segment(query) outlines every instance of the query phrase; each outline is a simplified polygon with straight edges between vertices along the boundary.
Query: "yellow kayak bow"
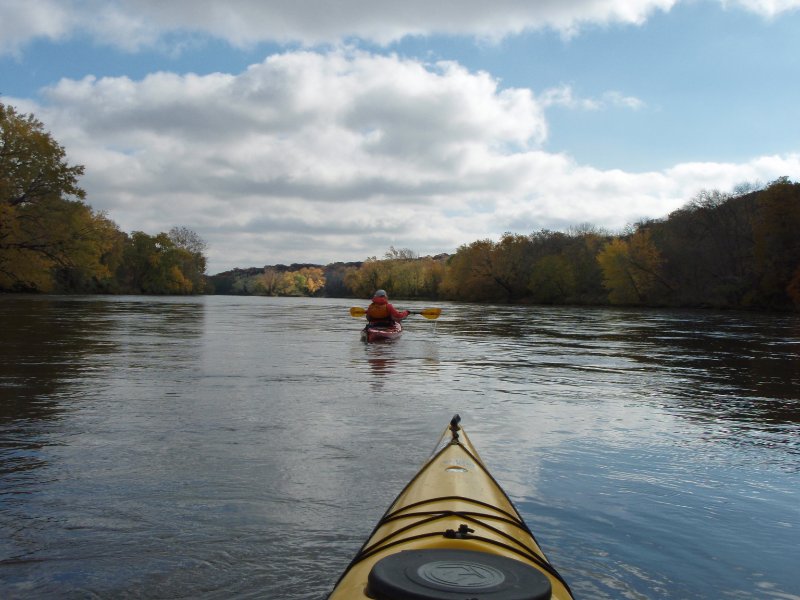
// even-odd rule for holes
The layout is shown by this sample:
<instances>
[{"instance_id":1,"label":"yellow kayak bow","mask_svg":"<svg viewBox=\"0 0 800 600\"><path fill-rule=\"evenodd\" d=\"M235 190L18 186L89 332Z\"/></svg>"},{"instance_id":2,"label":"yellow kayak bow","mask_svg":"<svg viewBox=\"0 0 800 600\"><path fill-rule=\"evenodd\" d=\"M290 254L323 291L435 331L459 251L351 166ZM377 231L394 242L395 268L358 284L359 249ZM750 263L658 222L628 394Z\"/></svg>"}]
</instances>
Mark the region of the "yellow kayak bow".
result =
<instances>
[{"instance_id":1,"label":"yellow kayak bow","mask_svg":"<svg viewBox=\"0 0 800 600\"><path fill-rule=\"evenodd\" d=\"M573 598L567 584L551 565L511 501L486 468L460 425L460 417L455 415L433 454L392 504L343 574L328 600L569 600Z\"/></svg>"}]
</instances>

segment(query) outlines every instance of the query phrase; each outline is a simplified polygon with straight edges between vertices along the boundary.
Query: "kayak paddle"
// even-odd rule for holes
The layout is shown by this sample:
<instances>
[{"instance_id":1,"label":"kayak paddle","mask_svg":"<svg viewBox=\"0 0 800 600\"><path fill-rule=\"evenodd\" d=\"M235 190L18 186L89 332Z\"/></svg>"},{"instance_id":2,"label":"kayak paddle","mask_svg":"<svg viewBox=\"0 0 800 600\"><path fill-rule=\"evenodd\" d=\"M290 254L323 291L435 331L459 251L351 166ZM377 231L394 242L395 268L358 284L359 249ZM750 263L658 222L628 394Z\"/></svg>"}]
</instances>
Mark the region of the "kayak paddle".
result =
<instances>
[{"instance_id":1,"label":"kayak paddle","mask_svg":"<svg viewBox=\"0 0 800 600\"><path fill-rule=\"evenodd\" d=\"M438 318L441 314L442 310L441 308L426 308L419 311L408 311L412 314L420 315L427 319L434 320Z\"/></svg>"},{"instance_id":2,"label":"kayak paddle","mask_svg":"<svg viewBox=\"0 0 800 600\"><path fill-rule=\"evenodd\" d=\"M412 314L420 315L427 319L434 320L438 318L441 314L442 310L441 308L426 308L419 311L408 311ZM366 309L359 307L351 307L349 312L351 316L357 318L366 316Z\"/></svg>"}]
</instances>

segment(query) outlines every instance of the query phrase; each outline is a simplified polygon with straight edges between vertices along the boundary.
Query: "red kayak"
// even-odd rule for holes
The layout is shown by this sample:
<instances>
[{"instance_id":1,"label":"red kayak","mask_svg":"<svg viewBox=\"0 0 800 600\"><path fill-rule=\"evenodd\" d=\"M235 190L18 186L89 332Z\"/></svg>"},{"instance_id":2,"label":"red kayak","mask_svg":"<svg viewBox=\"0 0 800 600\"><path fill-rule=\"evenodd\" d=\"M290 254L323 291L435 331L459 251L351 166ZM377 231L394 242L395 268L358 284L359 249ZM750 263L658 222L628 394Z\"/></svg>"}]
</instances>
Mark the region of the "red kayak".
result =
<instances>
[{"instance_id":1,"label":"red kayak","mask_svg":"<svg viewBox=\"0 0 800 600\"><path fill-rule=\"evenodd\" d=\"M402 327L399 321L389 324L371 324L366 326L361 333L361 339L368 343L385 340L391 340L399 338L402 333Z\"/></svg>"}]
</instances>

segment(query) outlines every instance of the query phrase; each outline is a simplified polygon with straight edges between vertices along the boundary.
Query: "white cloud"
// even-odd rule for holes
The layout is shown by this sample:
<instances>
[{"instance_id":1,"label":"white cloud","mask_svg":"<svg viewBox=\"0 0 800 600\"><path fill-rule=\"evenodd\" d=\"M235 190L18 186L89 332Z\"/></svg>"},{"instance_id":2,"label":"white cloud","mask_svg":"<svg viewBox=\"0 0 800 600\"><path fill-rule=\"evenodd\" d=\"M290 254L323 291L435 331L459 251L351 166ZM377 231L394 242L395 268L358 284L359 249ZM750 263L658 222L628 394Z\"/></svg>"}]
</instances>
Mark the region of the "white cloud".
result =
<instances>
[{"instance_id":1,"label":"white cloud","mask_svg":"<svg viewBox=\"0 0 800 600\"><path fill-rule=\"evenodd\" d=\"M631 96L627 96L620 92L612 90L604 93L603 95L603 99L606 104L613 106L626 108L634 110L638 110L645 107L645 103L641 99Z\"/></svg>"},{"instance_id":2,"label":"white cloud","mask_svg":"<svg viewBox=\"0 0 800 600\"><path fill-rule=\"evenodd\" d=\"M770 18L774 17L782 13L800 9L800 0L720 0L724 6L738 6L750 11L761 15Z\"/></svg>"},{"instance_id":3,"label":"white cloud","mask_svg":"<svg viewBox=\"0 0 800 600\"><path fill-rule=\"evenodd\" d=\"M582 166L566 155L547 153L546 101L525 89L504 89L485 72L470 72L455 63L423 64L417 61L353 51L297 52L275 55L237 75L217 74L203 76L156 73L137 81L122 77L61 81L44 92L42 105L10 101L22 110L35 113L67 149L69 161L87 166L82 183L93 207L107 211L123 230L165 231L175 225L185 225L199 232L210 243L210 271L280 262L326 262L380 255L391 245L410 248L422 254L454 250L461 244L511 231L525 233L542 228L557 229L586 222L614 229L644 217L662 217L704 189L730 190L735 184L800 173L800 155L765 157L743 164L684 164L662 172L633 173Z\"/></svg>"},{"instance_id":4,"label":"white cloud","mask_svg":"<svg viewBox=\"0 0 800 600\"><path fill-rule=\"evenodd\" d=\"M71 11L69 7L55 0L42 0L34 3L27 0L4 0L0 7L0 54L7 52L17 52L22 45L33 39L43 38L55 41L63 39L77 27L77 23L73 19L75 13Z\"/></svg>"},{"instance_id":5,"label":"white cloud","mask_svg":"<svg viewBox=\"0 0 800 600\"><path fill-rule=\"evenodd\" d=\"M632 23L641 24L653 11L669 11L678 0L565 0L558 2L521 2L517 0L443 0L432 3L425 0L388 1L343 0L332 6L328 0L308 0L301 2L253 0L169 0L117 0L111 3L104 0L36 0L6 0L0 7L0 22L4 24L1 51L13 51L29 40L41 37L56 39L75 33L88 34L100 42L131 50L157 44L168 34L203 34L222 39L238 47L265 41L302 43L310 46L355 38L386 44L408 36L437 34L473 36L493 40L532 29L551 28L570 35L586 24Z\"/></svg>"},{"instance_id":6,"label":"white cloud","mask_svg":"<svg viewBox=\"0 0 800 600\"><path fill-rule=\"evenodd\" d=\"M558 106L574 109L591 110L599 110L602 106L597 100L576 98L571 87L567 85L562 85L558 87L545 90L538 98L545 107Z\"/></svg>"},{"instance_id":7,"label":"white cloud","mask_svg":"<svg viewBox=\"0 0 800 600\"><path fill-rule=\"evenodd\" d=\"M657 11L667 12L682 0L563 0L559 2L526 2L518 0L442 0L432 3L427 0L406 0L402 2L387 0L342 0L333 5L327 0L307 0L300 2L257 0L169 0L35 0L4 0L0 5L0 53L17 52L27 43L38 38L61 40L78 34L91 36L97 42L133 51L147 47L159 47L167 51L179 51L191 36L210 36L240 47L262 42L297 43L312 46L356 38L384 45L408 36L422 36L438 34L471 36L493 41L529 30L549 28L571 37L585 25L642 24ZM736 6L767 17L773 17L800 7L800 0L718 0L722 6Z\"/></svg>"},{"instance_id":8,"label":"white cloud","mask_svg":"<svg viewBox=\"0 0 800 600\"><path fill-rule=\"evenodd\" d=\"M599 99L591 98L582 98L576 97L570 85L563 85L545 90L537 97L544 107L558 106L576 110L596 111L611 107L620 107L635 110L643 108L646 104L641 100L632 96L626 96L618 91L611 90L604 93Z\"/></svg>"}]
</instances>

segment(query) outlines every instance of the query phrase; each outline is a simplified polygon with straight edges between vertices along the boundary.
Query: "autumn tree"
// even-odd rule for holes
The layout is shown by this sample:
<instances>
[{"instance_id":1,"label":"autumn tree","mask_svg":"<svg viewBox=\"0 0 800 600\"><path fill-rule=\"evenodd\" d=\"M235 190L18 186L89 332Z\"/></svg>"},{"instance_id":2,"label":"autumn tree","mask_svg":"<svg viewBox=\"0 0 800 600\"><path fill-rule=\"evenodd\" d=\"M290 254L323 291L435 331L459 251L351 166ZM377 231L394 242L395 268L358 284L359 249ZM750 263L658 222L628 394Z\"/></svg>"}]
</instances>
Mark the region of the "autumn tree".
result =
<instances>
[{"instance_id":1,"label":"autumn tree","mask_svg":"<svg viewBox=\"0 0 800 600\"><path fill-rule=\"evenodd\" d=\"M673 283L675 293L672 299L676 304L717 306L739 306L752 286L753 256L753 235L752 231L757 195L743 186L744 195L735 196L717 191L703 191L682 207L670 214L666 220L655 223L650 228L653 240L665 258L664 277Z\"/></svg>"},{"instance_id":2,"label":"autumn tree","mask_svg":"<svg viewBox=\"0 0 800 600\"><path fill-rule=\"evenodd\" d=\"M325 277L322 269L315 267L305 267L292 273L295 281L295 288L299 294L312 296L316 294L325 287Z\"/></svg>"},{"instance_id":3,"label":"autumn tree","mask_svg":"<svg viewBox=\"0 0 800 600\"><path fill-rule=\"evenodd\" d=\"M198 274L196 270L199 264L204 265L205 259L201 260L186 248L176 246L167 233L162 233L152 236L140 231L132 233L125 246L122 263L118 271L121 287L130 293L159 294L188 294L199 293L204 290L204 281L197 279ZM198 290L197 285L203 286Z\"/></svg>"},{"instance_id":4,"label":"autumn tree","mask_svg":"<svg viewBox=\"0 0 800 600\"><path fill-rule=\"evenodd\" d=\"M444 260L432 257L427 257L404 261L399 268L401 272L397 278L403 283L397 287L401 296L405 298L420 298L435 299L439 297L439 290L444 277Z\"/></svg>"},{"instance_id":5,"label":"autumn tree","mask_svg":"<svg viewBox=\"0 0 800 600\"><path fill-rule=\"evenodd\" d=\"M205 288L205 278L207 259L205 253L207 249L207 243L194 231L184 226L177 226L170 229L167 235L174 248L174 255L173 259L183 275L190 283L190 293L202 293Z\"/></svg>"},{"instance_id":6,"label":"autumn tree","mask_svg":"<svg viewBox=\"0 0 800 600\"><path fill-rule=\"evenodd\" d=\"M55 285L56 270L79 272L85 277L102 279L109 276L108 268L100 261L114 236L110 222L83 202L86 193L77 183L84 170L82 166L69 164L64 150L32 115L19 114L14 108L0 103L0 290L27 290L50 291Z\"/></svg>"},{"instance_id":7,"label":"autumn tree","mask_svg":"<svg viewBox=\"0 0 800 600\"><path fill-rule=\"evenodd\" d=\"M606 302L606 292L603 282L602 270L596 258L600 251L610 237L608 233L589 225L585 224L569 232L569 241L565 246L561 254L568 262L574 275L575 286L573 297L567 297L567 301L588 304L596 304Z\"/></svg>"},{"instance_id":8,"label":"autumn tree","mask_svg":"<svg viewBox=\"0 0 800 600\"><path fill-rule=\"evenodd\" d=\"M318 267L304 267L292 270L281 267L265 267L261 274L245 273L233 276L234 281L229 284L226 291L238 294L274 296L311 296L318 295L324 289L326 282L323 269Z\"/></svg>"},{"instance_id":9,"label":"autumn tree","mask_svg":"<svg viewBox=\"0 0 800 600\"><path fill-rule=\"evenodd\" d=\"M356 266L345 265L340 263L336 263L326 267L324 271L325 279L325 295L329 297L341 297L348 296L350 293L345 281L349 274L357 270Z\"/></svg>"},{"instance_id":10,"label":"autumn tree","mask_svg":"<svg viewBox=\"0 0 800 600\"><path fill-rule=\"evenodd\" d=\"M599 254L597 259L603 271L604 283L609 291L609 300L615 304L641 304L656 300L655 291L666 284L660 273L663 260L660 253L653 242L650 233L647 229L639 229L627 239L617 238L608 243Z\"/></svg>"},{"instance_id":11,"label":"autumn tree","mask_svg":"<svg viewBox=\"0 0 800 600\"><path fill-rule=\"evenodd\" d=\"M84 223L73 223L76 230L83 231L84 235L75 245L74 260L67 264L62 264L53 271L57 291L88 293L116 293L123 292L115 275L122 264L124 249L129 236L119 230L116 224L104 214L90 211L78 211L78 219Z\"/></svg>"},{"instance_id":12,"label":"autumn tree","mask_svg":"<svg viewBox=\"0 0 800 600\"><path fill-rule=\"evenodd\" d=\"M492 253L494 249L494 243L488 239L482 239L459 247L454 255L448 260L447 267L442 287L442 292L445 298L457 300L472 301L496 301L502 299L503 291L499 290L492 271Z\"/></svg>"},{"instance_id":13,"label":"autumn tree","mask_svg":"<svg viewBox=\"0 0 800 600\"><path fill-rule=\"evenodd\" d=\"M538 303L553 304L566 302L574 296L577 285L574 268L568 259L560 254L543 256L534 265L529 284L532 300Z\"/></svg>"},{"instance_id":14,"label":"autumn tree","mask_svg":"<svg viewBox=\"0 0 800 600\"><path fill-rule=\"evenodd\" d=\"M376 289L389 287L388 273L380 261L375 257L370 257L362 263L361 267L354 270L350 270L345 274L344 283L355 297L369 298Z\"/></svg>"},{"instance_id":15,"label":"autumn tree","mask_svg":"<svg viewBox=\"0 0 800 600\"><path fill-rule=\"evenodd\" d=\"M491 276L497 287L501 289L505 302L512 302L519 301L527 295L531 271L533 267L533 258L531 238L527 236L505 232L490 254L490 266Z\"/></svg>"},{"instance_id":16,"label":"autumn tree","mask_svg":"<svg viewBox=\"0 0 800 600\"><path fill-rule=\"evenodd\" d=\"M265 268L263 274L255 277L254 286L251 293L267 295L268 296L277 296L279 288L281 284L282 273L274 268Z\"/></svg>"},{"instance_id":17,"label":"autumn tree","mask_svg":"<svg viewBox=\"0 0 800 600\"><path fill-rule=\"evenodd\" d=\"M372 257L363 262L359 268L349 268L344 271L343 281L347 289L356 297L369 298L376 289L384 289L393 297L409 299L416 298L437 298L444 275L444 265L443 260L430 257L421 258L411 249L397 249L392 246L386 253L383 260Z\"/></svg>"},{"instance_id":18,"label":"autumn tree","mask_svg":"<svg viewBox=\"0 0 800 600\"><path fill-rule=\"evenodd\" d=\"M418 254L412 250L407 248L396 249L394 246L390 246L389 250L385 253L384 258L387 260L413 260L418 258Z\"/></svg>"}]
</instances>

